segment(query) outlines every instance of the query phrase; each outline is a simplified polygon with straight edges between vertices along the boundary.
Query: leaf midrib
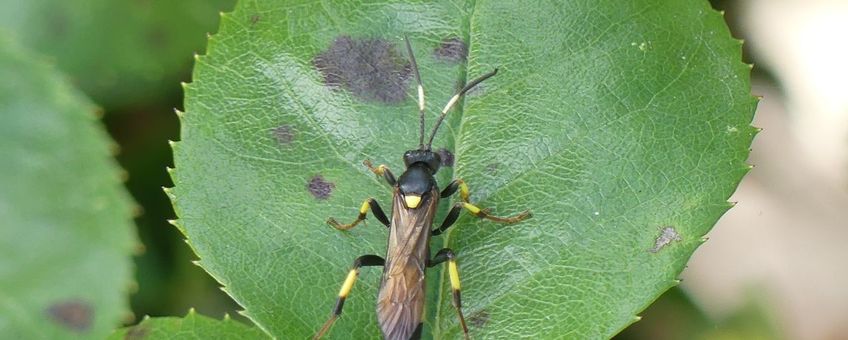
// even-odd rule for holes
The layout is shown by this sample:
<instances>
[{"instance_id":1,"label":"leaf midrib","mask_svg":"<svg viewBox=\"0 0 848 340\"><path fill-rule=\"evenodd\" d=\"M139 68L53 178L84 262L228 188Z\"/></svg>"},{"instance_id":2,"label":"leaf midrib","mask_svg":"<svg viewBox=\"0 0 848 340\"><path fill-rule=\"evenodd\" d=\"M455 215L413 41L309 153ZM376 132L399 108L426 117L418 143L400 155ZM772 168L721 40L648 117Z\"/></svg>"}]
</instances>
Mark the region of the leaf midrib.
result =
<instances>
[{"instance_id":1,"label":"leaf midrib","mask_svg":"<svg viewBox=\"0 0 848 340\"><path fill-rule=\"evenodd\" d=\"M465 25L463 32L463 39L466 43L466 55L460 67L464 68L461 73L461 84L467 83L469 69L468 62L472 53L471 28L474 17L477 7L477 0L471 0L471 10L464 21ZM435 290L437 295L436 302L436 310L432 326L431 332L434 336L443 334L440 321L442 313L443 300L446 295L444 291L446 284L446 271L442 270L438 281L439 283ZM462 135L465 120L464 109L465 98L463 97L461 101L457 103L456 112L459 116L459 125L457 129L451 128L450 131L455 132L452 139L456 165L460 161L460 156L456 151L456 147L459 143L459 139ZM448 230L443 236L442 247L450 248L451 235L454 230ZM455 177L453 167L451 167L451 178Z\"/></svg>"}]
</instances>

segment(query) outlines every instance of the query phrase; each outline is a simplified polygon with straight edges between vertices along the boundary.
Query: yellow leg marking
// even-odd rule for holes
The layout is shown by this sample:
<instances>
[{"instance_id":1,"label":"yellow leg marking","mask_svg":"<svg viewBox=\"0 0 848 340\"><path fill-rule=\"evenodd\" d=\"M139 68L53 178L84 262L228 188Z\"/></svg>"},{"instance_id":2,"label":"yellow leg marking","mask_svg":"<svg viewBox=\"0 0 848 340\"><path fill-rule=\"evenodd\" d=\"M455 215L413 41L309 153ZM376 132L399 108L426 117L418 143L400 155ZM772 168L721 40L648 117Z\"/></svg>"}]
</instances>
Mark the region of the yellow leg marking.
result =
<instances>
[{"instance_id":1,"label":"yellow leg marking","mask_svg":"<svg viewBox=\"0 0 848 340\"><path fill-rule=\"evenodd\" d=\"M339 297L343 298L347 297L351 290L355 282L358 275L358 269L352 269L347 276L347 277L339 292Z\"/></svg>"},{"instance_id":2,"label":"yellow leg marking","mask_svg":"<svg viewBox=\"0 0 848 340\"><path fill-rule=\"evenodd\" d=\"M492 221L504 223L514 223L519 222L528 218L532 216L529 210L525 210L525 211L513 216L505 217L501 217L489 215L487 210L482 209L470 203L463 202L463 207L471 213L478 217L487 219Z\"/></svg>"},{"instance_id":3,"label":"yellow leg marking","mask_svg":"<svg viewBox=\"0 0 848 340\"><path fill-rule=\"evenodd\" d=\"M451 260L449 260L448 265L451 284L453 290L459 291L461 288L458 269L456 262L457 261Z\"/></svg>"},{"instance_id":4,"label":"yellow leg marking","mask_svg":"<svg viewBox=\"0 0 848 340\"><path fill-rule=\"evenodd\" d=\"M469 189L467 185L464 181L460 179L459 182L460 195L461 199L465 202L470 202L469 199L470 193Z\"/></svg>"},{"instance_id":5,"label":"yellow leg marking","mask_svg":"<svg viewBox=\"0 0 848 340\"><path fill-rule=\"evenodd\" d=\"M471 203L463 202L462 204L464 208L468 210L470 212L475 215L479 215L481 213L481 209Z\"/></svg>"},{"instance_id":6,"label":"yellow leg marking","mask_svg":"<svg viewBox=\"0 0 848 340\"><path fill-rule=\"evenodd\" d=\"M460 322L464 333L465 339L469 339L467 326L464 317L461 306L461 301L460 294L461 286L460 282L459 273L456 261L453 259L448 259L448 267L453 296L453 304L457 311Z\"/></svg>"},{"instance_id":7,"label":"yellow leg marking","mask_svg":"<svg viewBox=\"0 0 848 340\"><path fill-rule=\"evenodd\" d=\"M362 204L359 211L359 215L356 220L349 224L342 224L337 221L332 217L328 219L327 223L339 230L347 230L351 229L364 220L367 212L371 208L369 203L370 199L366 199Z\"/></svg>"},{"instance_id":8,"label":"yellow leg marking","mask_svg":"<svg viewBox=\"0 0 848 340\"><path fill-rule=\"evenodd\" d=\"M370 160L366 160L362 162L365 165L369 168L369 170L373 172L375 175L379 176L383 176L384 172L388 169L386 165L382 164L376 167L374 167Z\"/></svg>"}]
</instances>

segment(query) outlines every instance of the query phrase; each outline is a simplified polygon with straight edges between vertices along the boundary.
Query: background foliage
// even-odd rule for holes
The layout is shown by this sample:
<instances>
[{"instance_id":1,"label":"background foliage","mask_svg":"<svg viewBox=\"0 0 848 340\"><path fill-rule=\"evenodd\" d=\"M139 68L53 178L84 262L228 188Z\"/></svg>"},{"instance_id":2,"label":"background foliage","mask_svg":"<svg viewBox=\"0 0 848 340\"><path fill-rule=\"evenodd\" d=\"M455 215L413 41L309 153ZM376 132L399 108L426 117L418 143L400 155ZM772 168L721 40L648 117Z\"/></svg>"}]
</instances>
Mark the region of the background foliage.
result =
<instances>
[{"instance_id":1,"label":"background foliage","mask_svg":"<svg viewBox=\"0 0 848 340\"><path fill-rule=\"evenodd\" d=\"M135 246L130 211L132 203L120 183L118 170L111 156L112 145L98 125L95 107L52 68L45 65L42 59L26 51L5 37L0 36L0 126L0 159L5 160L0 168L0 285L0 333L9 338L46 338L69 337L81 334L102 337L112 331L115 325L129 318L126 296L131 282L130 250Z\"/></svg>"}]
</instances>

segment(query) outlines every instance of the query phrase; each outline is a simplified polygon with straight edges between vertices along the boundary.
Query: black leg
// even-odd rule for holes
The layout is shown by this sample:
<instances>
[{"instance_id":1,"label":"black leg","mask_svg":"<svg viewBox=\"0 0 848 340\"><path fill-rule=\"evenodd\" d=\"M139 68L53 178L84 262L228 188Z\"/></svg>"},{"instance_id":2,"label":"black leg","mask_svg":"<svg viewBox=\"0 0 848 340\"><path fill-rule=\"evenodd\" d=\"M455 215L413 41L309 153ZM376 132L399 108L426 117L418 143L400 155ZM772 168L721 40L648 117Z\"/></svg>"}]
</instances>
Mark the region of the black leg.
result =
<instances>
[{"instance_id":1,"label":"black leg","mask_svg":"<svg viewBox=\"0 0 848 340\"><path fill-rule=\"evenodd\" d=\"M358 276L360 268L364 266L382 266L385 264L385 260L381 257L376 255L365 255L359 257L355 260L352 268L349 272L343 284L332 312L330 319L326 321L319 331L313 338L316 340L321 338L329 329L335 320L341 315L345 300L349 294Z\"/></svg>"},{"instance_id":2,"label":"black leg","mask_svg":"<svg viewBox=\"0 0 848 340\"><path fill-rule=\"evenodd\" d=\"M437 252L437 253L427 266L432 267L446 261L448 262L448 270L451 284L453 299L453 304L457 311L460 322L466 339L469 339L468 331L461 306L461 286L459 276L458 267L456 261L456 257L453 251L448 248L444 248Z\"/></svg>"},{"instance_id":3,"label":"black leg","mask_svg":"<svg viewBox=\"0 0 848 340\"><path fill-rule=\"evenodd\" d=\"M441 191L440 196L441 198L445 198L450 196L454 194L461 186L465 186L465 190L461 192L461 197L464 201L468 201L468 197L469 192L467 186L462 179L456 179L451 182L445 189Z\"/></svg>"},{"instance_id":4,"label":"black leg","mask_svg":"<svg viewBox=\"0 0 848 340\"><path fill-rule=\"evenodd\" d=\"M370 198L365 200L361 206L359 214L356 220L349 224L342 224L338 222L332 217L328 219L327 223L339 230L348 230L356 226L357 224L365 219L367 211L370 209L375 217L388 228L390 226L390 222L381 208L375 199Z\"/></svg>"},{"instance_id":5,"label":"black leg","mask_svg":"<svg viewBox=\"0 0 848 340\"><path fill-rule=\"evenodd\" d=\"M432 230L432 235L435 236L439 235L445 231L453 225L456 221L463 207L461 203L456 203L445 218L441 225L436 229Z\"/></svg>"}]
</instances>

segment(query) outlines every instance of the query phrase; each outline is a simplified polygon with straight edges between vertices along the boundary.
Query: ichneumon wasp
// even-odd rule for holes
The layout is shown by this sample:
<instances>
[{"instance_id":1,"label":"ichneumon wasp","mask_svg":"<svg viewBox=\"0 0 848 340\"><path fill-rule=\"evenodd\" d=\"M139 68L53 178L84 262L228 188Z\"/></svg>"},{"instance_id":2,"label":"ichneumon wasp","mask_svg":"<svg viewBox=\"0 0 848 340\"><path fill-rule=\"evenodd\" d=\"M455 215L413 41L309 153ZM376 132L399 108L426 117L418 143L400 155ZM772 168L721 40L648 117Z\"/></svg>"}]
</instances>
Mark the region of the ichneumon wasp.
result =
<instances>
[{"instance_id":1,"label":"ichneumon wasp","mask_svg":"<svg viewBox=\"0 0 848 340\"><path fill-rule=\"evenodd\" d=\"M478 217L501 223L514 223L532 216L528 210L510 217L498 217L470 202L468 185L461 179L455 179L440 192L434 176L440 168L441 162L439 154L431 150L432 142L439 127L449 112L469 90L497 73L496 69L473 80L459 90L446 104L434 126L426 144L424 143L425 121L425 106L424 91L417 65L409 40L405 37L406 47L418 87L418 102L420 117L419 148L405 152L403 158L406 169L397 179L385 164L374 167L368 159L363 163L375 174L383 178L393 189L391 221L374 198L368 198L361 204L358 217L350 224L341 224L331 217L327 222L338 230L349 230L364 220L369 210L389 231L386 258L375 255L364 255L356 259L343 284L331 316L313 338L318 339L325 334L333 323L341 314L344 303L356 280L362 266L384 266L377 302L377 315L384 339L392 340L420 339L425 299L425 269L446 262L452 290L452 302L456 309L464 335L468 339L468 331L461 307L460 282L455 253L449 248L440 249L431 259L429 245L431 236L439 235L453 225L463 209ZM454 205L438 228L432 229L439 199L451 196L459 190L461 200Z\"/></svg>"}]
</instances>

